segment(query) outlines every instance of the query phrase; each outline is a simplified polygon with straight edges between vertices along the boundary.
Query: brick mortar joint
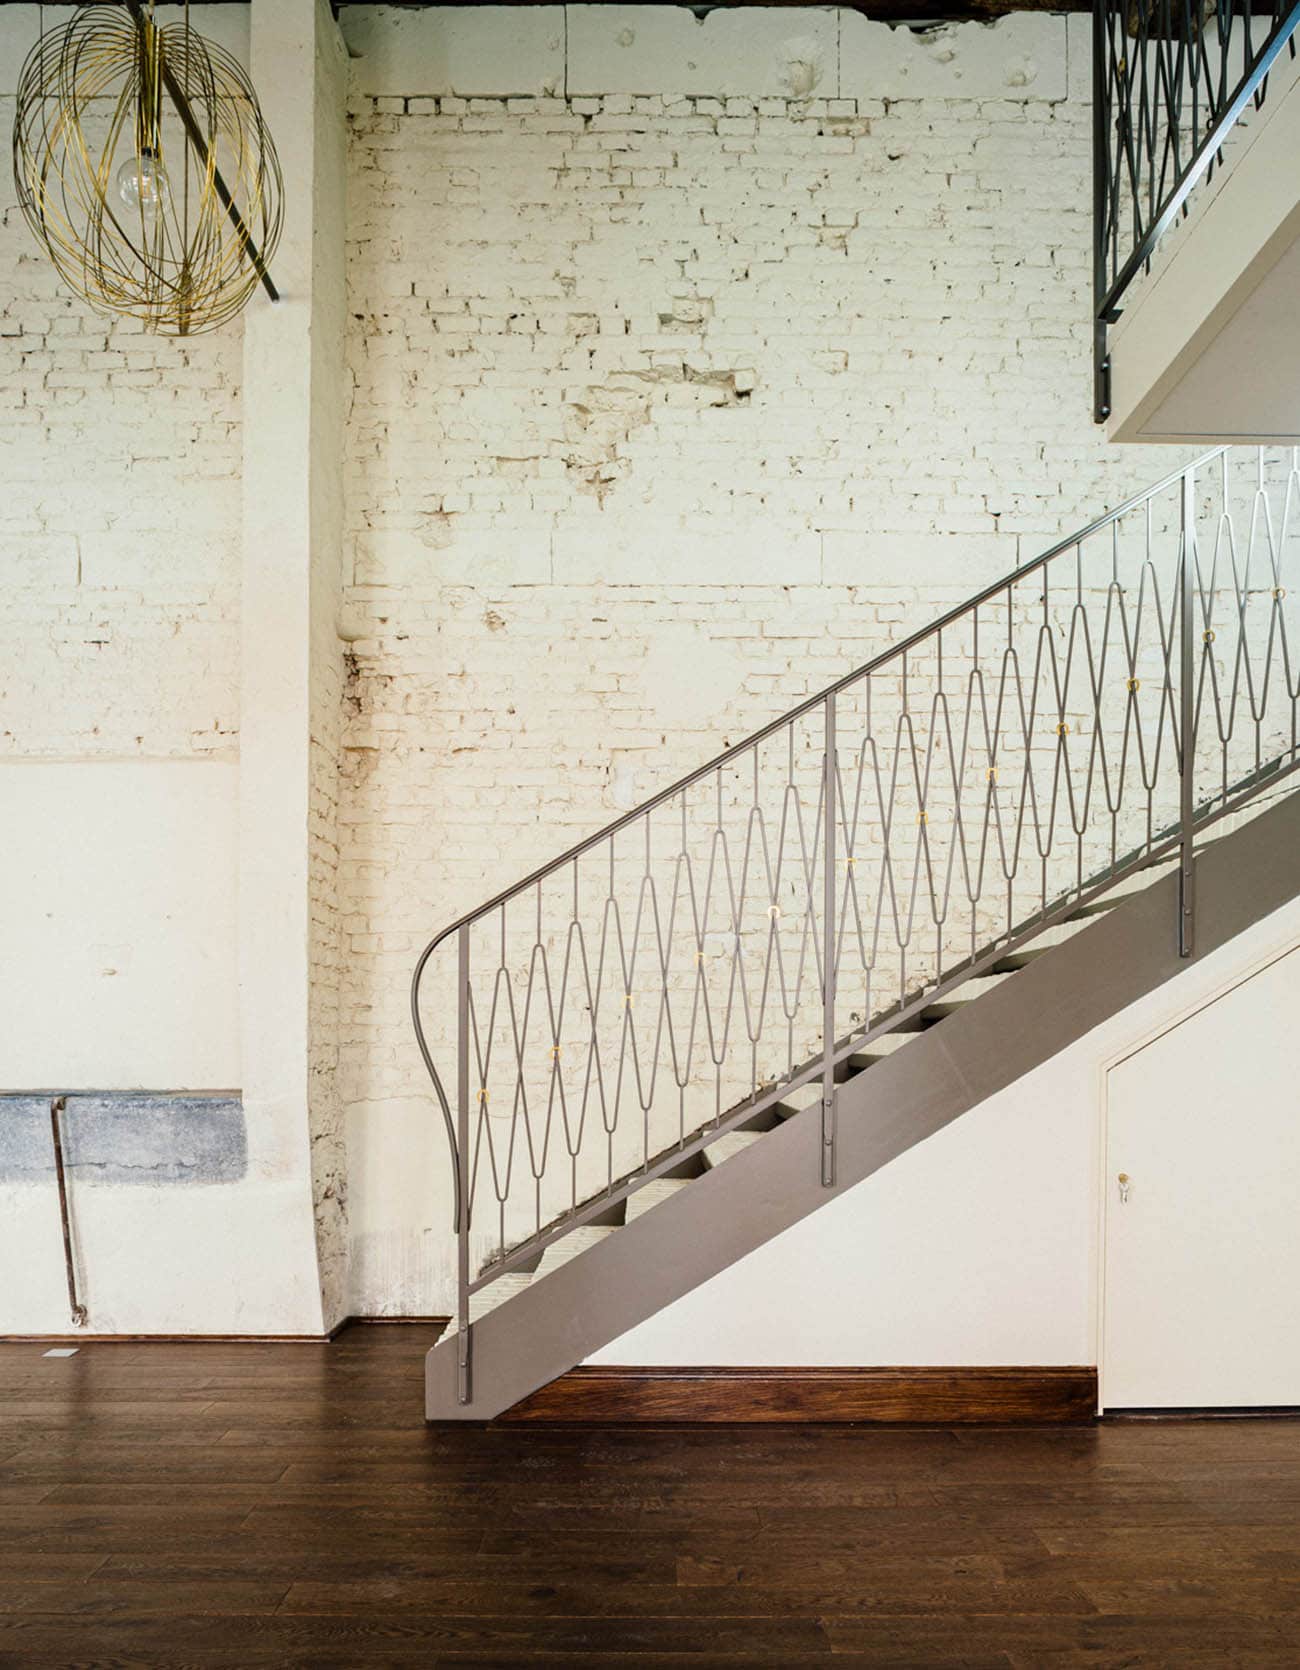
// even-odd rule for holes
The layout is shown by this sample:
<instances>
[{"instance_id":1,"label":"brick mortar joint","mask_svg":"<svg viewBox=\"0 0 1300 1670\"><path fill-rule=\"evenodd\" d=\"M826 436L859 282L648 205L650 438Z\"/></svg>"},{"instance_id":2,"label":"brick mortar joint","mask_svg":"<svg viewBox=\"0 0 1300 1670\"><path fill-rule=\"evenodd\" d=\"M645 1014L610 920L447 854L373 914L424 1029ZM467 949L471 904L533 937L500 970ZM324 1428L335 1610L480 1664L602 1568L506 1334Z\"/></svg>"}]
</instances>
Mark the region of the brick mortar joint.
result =
<instances>
[{"instance_id":1,"label":"brick mortar joint","mask_svg":"<svg viewBox=\"0 0 1300 1670\"><path fill-rule=\"evenodd\" d=\"M506 119L548 115L576 117L587 122L596 116L620 116L645 120L703 117L715 120L738 117L785 122L831 120L887 115L897 109L1002 106L1018 111L1040 107L1050 111L1073 102L1069 95L1026 99L987 92L919 97L841 95L816 97L770 93L755 95L701 94L660 95L574 94L534 97L525 95L369 94L353 98L348 116L354 126L365 117L380 119L393 116L467 118L490 116Z\"/></svg>"}]
</instances>

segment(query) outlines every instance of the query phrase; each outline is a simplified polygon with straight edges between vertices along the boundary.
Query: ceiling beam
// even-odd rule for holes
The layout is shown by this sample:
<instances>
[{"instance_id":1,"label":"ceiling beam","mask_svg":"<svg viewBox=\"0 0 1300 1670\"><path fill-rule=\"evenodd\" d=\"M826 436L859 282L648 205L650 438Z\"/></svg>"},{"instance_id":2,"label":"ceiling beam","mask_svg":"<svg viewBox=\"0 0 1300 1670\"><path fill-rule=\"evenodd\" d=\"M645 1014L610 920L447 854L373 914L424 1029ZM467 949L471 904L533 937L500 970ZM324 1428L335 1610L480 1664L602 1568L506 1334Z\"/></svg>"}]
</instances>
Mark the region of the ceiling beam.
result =
<instances>
[{"instance_id":1,"label":"ceiling beam","mask_svg":"<svg viewBox=\"0 0 1300 1670\"><path fill-rule=\"evenodd\" d=\"M975 20L984 21L1019 12L1041 13L1091 12L1091 0L665 0L668 4L676 3L700 15L719 9L734 9L744 6L780 6L791 9L853 10L875 20L889 22L930 22ZM441 1L436 0L384 0L388 4L418 9ZM499 4L523 6L555 4L558 0L494 0ZM340 9L370 0L338 0Z\"/></svg>"}]
</instances>

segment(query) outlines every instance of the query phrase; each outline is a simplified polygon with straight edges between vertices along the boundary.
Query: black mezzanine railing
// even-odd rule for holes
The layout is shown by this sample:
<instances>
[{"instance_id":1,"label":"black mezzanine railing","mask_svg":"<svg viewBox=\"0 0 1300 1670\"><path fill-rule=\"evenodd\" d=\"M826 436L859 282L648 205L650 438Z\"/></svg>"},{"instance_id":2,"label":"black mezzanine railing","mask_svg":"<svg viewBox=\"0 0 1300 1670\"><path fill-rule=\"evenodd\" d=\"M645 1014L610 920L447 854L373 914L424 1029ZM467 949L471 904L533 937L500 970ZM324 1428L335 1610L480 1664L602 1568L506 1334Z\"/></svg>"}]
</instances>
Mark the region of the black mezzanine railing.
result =
<instances>
[{"instance_id":1,"label":"black mezzanine railing","mask_svg":"<svg viewBox=\"0 0 1300 1670\"><path fill-rule=\"evenodd\" d=\"M1208 6L1185 0L1094 0L1093 39L1094 231L1094 417L1101 423L1111 412L1107 327L1118 319L1131 283L1149 264L1158 242L1186 210L1190 194L1214 169L1227 136L1246 111L1264 104L1269 74L1284 52L1295 57L1300 21L1298 0L1223 0Z\"/></svg>"}]
</instances>

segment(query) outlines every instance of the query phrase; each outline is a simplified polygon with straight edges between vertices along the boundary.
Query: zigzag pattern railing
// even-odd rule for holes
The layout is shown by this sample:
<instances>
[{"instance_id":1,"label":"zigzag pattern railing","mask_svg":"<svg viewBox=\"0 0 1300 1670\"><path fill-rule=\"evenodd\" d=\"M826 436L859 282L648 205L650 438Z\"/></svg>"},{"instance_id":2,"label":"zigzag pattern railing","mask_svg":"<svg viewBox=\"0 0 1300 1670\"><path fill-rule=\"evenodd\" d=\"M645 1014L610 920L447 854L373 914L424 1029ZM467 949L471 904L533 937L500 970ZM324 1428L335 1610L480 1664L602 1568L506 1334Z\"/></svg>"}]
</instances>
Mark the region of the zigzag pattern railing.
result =
<instances>
[{"instance_id":1,"label":"zigzag pattern railing","mask_svg":"<svg viewBox=\"0 0 1300 1670\"><path fill-rule=\"evenodd\" d=\"M416 1034L445 1119L456 1179L462 1361L468 1353L469 1296L512 1269L531 1267L550 1240L601 1215L725 1130L805 1083L822 1083L824 1181L834 1181L834 1068L870 1034L895 1026L1131 870L1166 852L1182 852L1185 950L1192 930L1191 832L1240 805L1296 763L1300 688L1300 467L1296 452L1219 449L1144 492L779 718L437 935L419 958L411 991ZM441 997L424 990L436 965Z\"/></svg>"}]
</instances>

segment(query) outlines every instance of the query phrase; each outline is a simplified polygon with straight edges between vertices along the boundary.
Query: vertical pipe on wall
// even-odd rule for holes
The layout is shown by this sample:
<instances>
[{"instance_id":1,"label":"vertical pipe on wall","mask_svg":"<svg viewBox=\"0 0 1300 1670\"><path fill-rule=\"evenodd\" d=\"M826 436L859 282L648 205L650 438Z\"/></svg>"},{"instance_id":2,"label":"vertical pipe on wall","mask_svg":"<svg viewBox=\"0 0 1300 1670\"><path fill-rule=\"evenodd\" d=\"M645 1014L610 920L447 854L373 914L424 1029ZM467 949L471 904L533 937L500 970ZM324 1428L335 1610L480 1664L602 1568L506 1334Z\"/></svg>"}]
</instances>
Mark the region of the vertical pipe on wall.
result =
<instances>
[{"instance_id":1,"label":"vertical pipe on wall","mask_svg":"<svg viewBox=\"0 0 1300 1670\"><path fill-rule=\"evenodd\" d=\"M88 1320L87 1308L78 1299L72 1243L70 1210L63 1151L60 1117L66 1107L66 1097L57 1096L51 1099L50 1108L52 1142L60 1212L66 1278L71 1319L75 1327L86 1327Z\"/></svg>"}]
</instances>

